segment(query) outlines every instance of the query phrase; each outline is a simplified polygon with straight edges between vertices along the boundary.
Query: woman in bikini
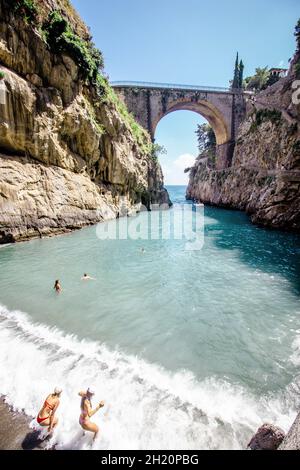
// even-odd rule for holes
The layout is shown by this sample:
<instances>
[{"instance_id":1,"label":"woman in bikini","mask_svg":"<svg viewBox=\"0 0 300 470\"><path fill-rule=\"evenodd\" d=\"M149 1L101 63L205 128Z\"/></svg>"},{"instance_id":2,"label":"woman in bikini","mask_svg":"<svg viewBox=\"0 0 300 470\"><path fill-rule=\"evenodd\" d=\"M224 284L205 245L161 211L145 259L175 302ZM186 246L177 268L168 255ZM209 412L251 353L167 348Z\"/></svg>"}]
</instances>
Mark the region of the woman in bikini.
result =
<instances>
[{"instance_id":1,"label":"woman in bikini","mask_svg":"<svg viewBox=\"0 0 300 470\"><path fill-rule=\"evenodd\" d=\"M104 403L102 400L97 407L93 411L92 406L91 399L94 394L92 390L89 389L85 392L80 392L79 395L81 398L81 412L79 420L79 423L84 431L94 432L94 441L98 434L99 430L98 426L90 421L90 418L98 412L100 408L104 407Z\"/></svg>"},{"instance_id":2,"label":"woman in bikini","mask_svg":"<svg viewBox=\"0 0 300 470\"><path fill-rule=\"evenodd\" d=\"M48 427L48 432L51 433L54 428L58 423L58 418L54 415L60 403L59 399L62 392L62 390L56 387L53 393L48 396L44 403L42 408L39 413L37 419L38 424L43 427Z\"/></svg>"}]
</instances>

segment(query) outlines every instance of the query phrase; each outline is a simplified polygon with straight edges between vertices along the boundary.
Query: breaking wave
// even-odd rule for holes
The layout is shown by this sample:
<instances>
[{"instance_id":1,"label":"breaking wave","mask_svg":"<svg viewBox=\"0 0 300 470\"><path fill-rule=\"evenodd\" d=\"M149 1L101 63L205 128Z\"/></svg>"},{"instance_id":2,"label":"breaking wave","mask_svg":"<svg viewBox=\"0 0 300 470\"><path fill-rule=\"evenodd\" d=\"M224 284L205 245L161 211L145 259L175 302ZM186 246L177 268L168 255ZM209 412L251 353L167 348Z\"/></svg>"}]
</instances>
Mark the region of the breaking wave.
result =
<instances>
[{"instance_id":1,"label":"breaking wave","mask_svg":"<svg viewBox=\"0 0 300 470\"><path fill-rule=\"evenodd\" d=\"M99 449L172 449L182 450L205 449L244 449L252 435L263 422L272 422L287 430L295 417L296 397L300 390L294 383L278 396L257 396L251 393L247 389L213 377L199 382L189 371L171 373L159 366L115 350L110 350L103 344L91 341L79 340L76 336L65 334L57 328L50 328L42 324L32 323L27 315L19 311L11 311L0 305L0 370L1 392L6 396L6 401L18 411L23 411L30 416L36 416L43 401L57 384L64 389L58 414L60 421L49 446L55 443L57 449L86 449L91 443L92 435L83 437L78 422L80 410L78 392L89 386L96 390L95 404L103 398L106 406L92 419L100 425L101 432L94 446ZM33 419L32 428L37 425Z\"/></svg>"}]
</instances>

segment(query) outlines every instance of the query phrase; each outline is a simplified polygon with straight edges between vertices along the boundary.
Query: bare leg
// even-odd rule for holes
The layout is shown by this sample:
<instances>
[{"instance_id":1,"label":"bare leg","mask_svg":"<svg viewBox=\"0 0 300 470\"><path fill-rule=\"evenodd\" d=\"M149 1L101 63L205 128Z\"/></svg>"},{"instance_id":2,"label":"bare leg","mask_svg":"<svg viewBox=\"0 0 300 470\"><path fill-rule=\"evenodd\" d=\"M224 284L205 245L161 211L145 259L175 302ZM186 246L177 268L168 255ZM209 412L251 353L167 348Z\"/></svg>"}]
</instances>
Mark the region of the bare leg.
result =
<instances>
[{"instance_id":1,"label":"bare leg","mask_svg":"<svg viewBox=\"0 0 300 470\"><path fill-rule=\"evenodd\" d=\"M99 431L99 430L98 426L94 423L87 421L82 426L83 430L91 432L95 433L94 434L93 440L95 440L97 438Z\"/></svg>"},{"instance_id":2,"label":"bare leg","mask_svg":"<svg viewBox=\"0 0 300 470\"><path fill-rule=\"evenodd\" d=\"M56 426L57 426L58 422L58 418L56 417L55 416L52 427L52 431L50 431L50 422L49 425L48 432L51 432L51 434Z\"/></svg>"}]
</instances>

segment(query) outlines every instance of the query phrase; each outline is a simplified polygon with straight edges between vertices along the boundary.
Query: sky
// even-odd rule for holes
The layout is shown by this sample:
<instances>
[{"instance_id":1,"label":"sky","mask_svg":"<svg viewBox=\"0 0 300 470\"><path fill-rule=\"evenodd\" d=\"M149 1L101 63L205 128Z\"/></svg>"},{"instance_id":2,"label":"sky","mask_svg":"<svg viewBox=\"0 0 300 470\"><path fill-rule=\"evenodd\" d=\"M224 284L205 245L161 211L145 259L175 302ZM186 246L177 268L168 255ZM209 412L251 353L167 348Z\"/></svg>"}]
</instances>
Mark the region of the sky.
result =
<instances>
[{"instance_id":1,"label":"sky","mask_svg":"<svg viewBox=\"0 0 300 470\"><path fill-rule=\"evenodd\" d=\"M288 61L295 51L294 27L300 15L300 0L254 0L250 1L226 0L113 0L106 1L96 0L71 0L75 8L91 29L95 44L102 51L105 61L105 70L111 81L125 80L227 87L232 78L236 53L238 51L245 64L245 76L252 75L257 67L288 67ZM201 116L190 111L176 111L163 118L158 125L155 136L156 142L165 147L168 153L160 157L166 184L186 184L188 176L183 173L185 166L190 166L197 155L197 140L195 132L197 125L206 122Z\"/></svg>"}]
</instances>

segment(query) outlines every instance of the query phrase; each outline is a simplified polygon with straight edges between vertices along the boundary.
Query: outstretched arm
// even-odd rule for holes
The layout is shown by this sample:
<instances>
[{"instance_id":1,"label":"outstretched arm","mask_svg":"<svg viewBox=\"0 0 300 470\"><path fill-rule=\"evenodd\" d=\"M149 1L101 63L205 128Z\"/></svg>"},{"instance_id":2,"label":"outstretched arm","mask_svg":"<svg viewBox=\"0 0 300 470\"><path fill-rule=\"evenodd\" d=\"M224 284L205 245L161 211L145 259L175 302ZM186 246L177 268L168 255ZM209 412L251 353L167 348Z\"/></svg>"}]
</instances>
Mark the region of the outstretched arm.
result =
<instances>
[{"instance_id":1,"label":"outstretched arm","mask_svg":"<svg viewBox=\"0 0 300 470\"><path fill-rule=\"evenodd\" d=\"M101 408L104 406L104 401L101 401L97 407L93 410L89 404L87 404L87 408L88 416L91 417L97 413L100 409Z\"/></svg>"}]
</instances>

